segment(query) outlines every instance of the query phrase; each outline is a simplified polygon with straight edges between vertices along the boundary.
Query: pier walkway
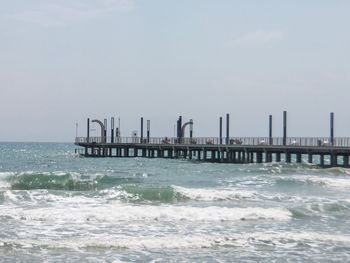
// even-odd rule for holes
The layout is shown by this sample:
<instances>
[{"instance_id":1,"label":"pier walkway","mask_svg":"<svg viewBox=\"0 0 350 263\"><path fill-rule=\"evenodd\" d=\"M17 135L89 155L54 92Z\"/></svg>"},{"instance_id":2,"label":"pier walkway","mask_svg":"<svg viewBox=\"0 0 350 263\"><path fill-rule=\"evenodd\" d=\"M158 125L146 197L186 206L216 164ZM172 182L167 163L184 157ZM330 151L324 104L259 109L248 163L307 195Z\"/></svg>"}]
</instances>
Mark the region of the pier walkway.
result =
<instances>
[{"instance_id":1,"label":"pier walkway","mask_svg":"<svg viewBox=\"0 0 350 263\"><path fill-rule=\"evenodd\" d=\"M218 138L214 137L196 138L172 138L164 137L160 138L124 137L77 137L74 144L83 148L77 149L76 152L87 157L131 157L185 159L209 162L234 163L253 163L284 162L289 163L294 162L298 163L305 162L323 167L350 167L349 163L350 149L350 138L346 137L345 138L307 137L302 138L270 137L252 137Z\"/></svg>"}]
</instances>

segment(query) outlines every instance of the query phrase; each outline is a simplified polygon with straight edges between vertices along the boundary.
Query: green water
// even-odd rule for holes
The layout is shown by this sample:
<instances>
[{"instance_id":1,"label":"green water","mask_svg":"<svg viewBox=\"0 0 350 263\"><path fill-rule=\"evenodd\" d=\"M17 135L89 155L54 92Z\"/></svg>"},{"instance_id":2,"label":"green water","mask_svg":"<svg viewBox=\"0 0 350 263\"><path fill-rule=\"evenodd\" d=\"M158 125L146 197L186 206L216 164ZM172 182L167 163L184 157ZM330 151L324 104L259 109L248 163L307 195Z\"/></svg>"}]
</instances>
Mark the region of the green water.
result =
<instances>
[{"instance_id":1,"label":"green water","mask_svg":"<svg viewBox=\"0 0 350 263\"><path fill-rule=\"evenodd\" d=\"M202 163L179 160L124 158L89 159L74 155L74 144L1 143L0 151L0 261L39 262L98 262L228 262L347 262L350 257L350 232L348 226L350 222L350 170L338 168L330 169L321 169L305 164L224 164Z\"/></svg>"}]
</instances>

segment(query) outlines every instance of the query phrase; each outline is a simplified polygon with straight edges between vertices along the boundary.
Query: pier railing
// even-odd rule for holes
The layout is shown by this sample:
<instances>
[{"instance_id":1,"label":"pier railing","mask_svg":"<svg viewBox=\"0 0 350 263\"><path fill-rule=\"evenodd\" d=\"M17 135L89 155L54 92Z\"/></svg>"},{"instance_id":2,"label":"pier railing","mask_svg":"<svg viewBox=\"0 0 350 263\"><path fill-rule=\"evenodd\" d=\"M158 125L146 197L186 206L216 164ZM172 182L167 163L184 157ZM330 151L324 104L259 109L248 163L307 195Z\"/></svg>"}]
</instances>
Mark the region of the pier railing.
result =
<instances>
[{"instance_id":1,"label":"pier railing","mask_svg":"<svg viewBox=\"0 0 350 263\"><path fill-rule=\"evenodd\" d=\"M166 144L173 145L177 144L196 145L232 145L261 146L267 145L280 146L286 145L287 146L325 147L329 146L342 147L350 147L350 137L340 137L334 138L333 143L331 141L329 137L292 137L286 138L285 145L283 137L275 137L271 138L267 137L230 137L228 141L226 138L210 137L183 138L163 137L152 137L148 139L146 138L141 139L140 137L116 137L112 139L111 137L77 137L75 141L77 144L82 143L94 143L99 144L103 143L130 144Z\"/></svg>"}]
</instances>

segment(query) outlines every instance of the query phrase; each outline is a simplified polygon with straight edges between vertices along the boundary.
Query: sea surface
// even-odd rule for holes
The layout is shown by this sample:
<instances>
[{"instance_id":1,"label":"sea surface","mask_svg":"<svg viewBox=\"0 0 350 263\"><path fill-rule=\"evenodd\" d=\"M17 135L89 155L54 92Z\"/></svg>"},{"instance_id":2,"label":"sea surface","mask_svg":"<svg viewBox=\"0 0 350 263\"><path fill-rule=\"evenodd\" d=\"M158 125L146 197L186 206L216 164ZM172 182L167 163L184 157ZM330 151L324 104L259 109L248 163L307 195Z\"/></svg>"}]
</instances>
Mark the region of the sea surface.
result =
<instances>
[{"instance_id":1,"label":"sea surface","mask_svg":"<svg viewBox=\"0 0 350 263\"><path fill-rule=\"evenodd\" d=\"M74 155L74 144L0 143L0 262L203 262L350 262L350 170L340 168L322 169L306 164L220 164L181 160L129 158L85 158Z\"/></svg>"}]
</instances>

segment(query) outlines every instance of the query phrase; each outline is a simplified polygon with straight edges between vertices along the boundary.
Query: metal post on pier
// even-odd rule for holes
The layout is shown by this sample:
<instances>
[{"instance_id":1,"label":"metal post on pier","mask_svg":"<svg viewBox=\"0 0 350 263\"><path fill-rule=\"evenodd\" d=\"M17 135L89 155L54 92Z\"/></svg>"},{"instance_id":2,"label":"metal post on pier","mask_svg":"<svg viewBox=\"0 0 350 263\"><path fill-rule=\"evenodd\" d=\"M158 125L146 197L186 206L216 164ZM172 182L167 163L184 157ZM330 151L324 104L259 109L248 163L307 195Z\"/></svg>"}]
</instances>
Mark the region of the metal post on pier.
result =
<instances>
[{"instance_id":1,"label":"metal post on pier","mask_svg":"<svg viewBox=\"0 0 350 263\"><path fill-rule=\"evenodd\" d=\"M229 122L230 118L229 114L226 114L226 144L229 144Z\"/></svg>"},{"instance_id":2,"label":"metal post on pier","mask_svg":"<svg viewBox=\"0 0 350 263\"><path fill-rule=\"evenodd\" d=\"M141 124L140 139L140 143L143 143L143 117L141 117Z\"/></svg>"},{"instance_id":3,"label":"metal post on pier","mask_svg":"<svg viewBox=\"0 0 350 263\"><path fill-rule=\"evenodd\" d=\"M104 141L102 142L106 143L107 141L107 119L104 119L104 134L103 132L104 136Z\"/></svg>"},{"instance_id":4,"label":"metal post on pier","mask_svg":"<svg viewBox=\"0 0 350 263\"><path fill-rule=\"evenodd\" d=\"M219 132L220 144L222 144L222 117L220 117L219 122Z\"/></svg>"},{"instance_id":5,"label":"metal post on pier","mask_svg":"<svg viewBox=\"0 0 350 263\"><path fill-rule=\"evenodd\" d=\"M114 117L111 117L111 143L114 143Z\"/></svg>"},{"instance_id":6,"label":"metal post on pier","mask_svg":"<svg viewBox=\"0 0 350 263\"><path fill-rule=\"evenodd\" d=\"M194 120L190 119L190 136L191 140L193 137L193 121Z\"/></svg>"},{"instance_id":7,"label":"metal post on pier","mask_svg":"<svg viewBox=\"0 0 350 263\"><path fill-rule=\"evenodd\" d=\"M286 146L287 142L287 111L283 111L283 145Z\"/></svg>"},{"instance_id":8,"label":"metal post on pier","mask_svg":"<svg viewBox=\"0 0 350 263\"><path fill-rule=\"evenodd\" d=\"M272 115L269 115L269 145L272 145L273 144L272 131Z\"/></svg>"},{"instance_id":9,"label":"metal post on pier","mask_svg":"<svg viewBox=\"0 0 350 263\"><path fill-rule=\"evenodd\" d=\"M182 136L182 116L179 116L179 123L178 130L179 128L178 133L178 138L182 138L183 134Z\"/></svg>"},{"instance_id":10,"label":"metal post on pier","mask_svg":"<svg viewBox=\"0 0 350 263\"><path fill-rule=\"evenodd\" d=\"M147 143L151 142L150 141L150 120L147 120Z\"/></svg>"},{"instance_id":11,"label":"metal post on pier","mask_svg":"<svg viewBox=\"0 0 350 263\"><path fill-rule=\"evenodd\" d=\"M334 145L334 114L332 111L330 114L330 142L333 147Z\"/></svg>"},{"instance_id":12,"label":"metal post on pier","mask_svg":"<svg viewBox=\"0 0 350 263\"><path fill-rule=\"evenodd\" d=\"M90 131L90 118L87 118L87 143L89 143Z\"/></svg>"}]
</instances>

